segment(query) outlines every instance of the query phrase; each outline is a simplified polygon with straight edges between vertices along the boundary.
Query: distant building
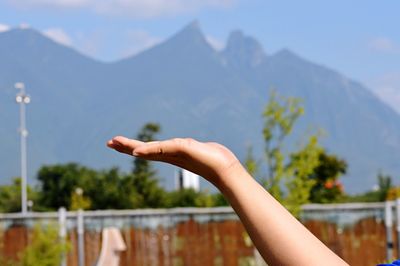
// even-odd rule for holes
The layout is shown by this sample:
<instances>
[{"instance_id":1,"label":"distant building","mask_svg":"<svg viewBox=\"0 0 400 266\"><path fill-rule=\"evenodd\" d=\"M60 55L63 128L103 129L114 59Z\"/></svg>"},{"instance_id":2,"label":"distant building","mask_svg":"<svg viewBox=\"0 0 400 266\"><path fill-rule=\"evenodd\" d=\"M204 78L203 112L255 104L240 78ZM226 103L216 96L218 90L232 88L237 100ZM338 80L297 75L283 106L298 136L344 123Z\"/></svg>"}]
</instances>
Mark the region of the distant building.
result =
<instances>
[{"instance_id":1,"label":"distant building","mask_svg":"<svg viewBox=\"0 0 400 266\"><path fill-rule=\"evenodd\" d=\"M184 169L179 168L176 172L175 181L175 186L177 190L187 188L191 188L195 190L195 191L199 191L200 189L200 183L199 176L189 171Z\"/></svg>"}]
</instances>

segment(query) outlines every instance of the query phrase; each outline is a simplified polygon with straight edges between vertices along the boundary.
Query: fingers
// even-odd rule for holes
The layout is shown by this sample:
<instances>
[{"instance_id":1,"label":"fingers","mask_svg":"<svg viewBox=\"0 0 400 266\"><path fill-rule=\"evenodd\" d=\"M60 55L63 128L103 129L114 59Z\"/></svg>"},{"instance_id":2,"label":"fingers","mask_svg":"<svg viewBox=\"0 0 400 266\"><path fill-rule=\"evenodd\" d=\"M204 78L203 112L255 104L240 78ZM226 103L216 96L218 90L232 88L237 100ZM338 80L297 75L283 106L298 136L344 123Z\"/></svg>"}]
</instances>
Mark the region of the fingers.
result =
<instances>
[{"instance_id":1,"label":"fingers","mask_svg":"<svg viewBox=\"0 0 400 266\"><path fill-rule=\"evenodd\" d=\"M127 138L121 136L117 136L107 142L107 146L120 152L149 160L165 162L192 171L196 171L189 162L191 157L196 157L196 150L201 149L200 142L189 138L186 139L178 138L162 141L143 142Z\"/></svg>"},{"instance_id":2,"label":"fingers","mask_svg":"<svg viewBox=\"0 0 400 266\"><path fill-rule=\"evenodd\" d=\"M192 139L184 139L178 138L162 141L143 142L141 141L135 140L120 136L117 136L107 142L107 146L125 154L132 155L140 157L151 160L166 161L170 161L170 158L174 157L178 157L189 150L189 147L198 142Z\"/></svg>"},{"instance_id":3,"label":"fingers","mask_svg":"<svg viewBox=\"0 0 400 266\"><path fill-rule=\"evenodd\" d=\"M149 142L143 145L138 146L133 152L134 155L146 158L153 160L160 160L166 157L177 157L183 153L188 144L188 139L181 139L175 138L177 139L173 139L162 141Z\"/></svg>"},{"instance_id":4,"label":"fingers","mask_svg":"<svg viewBox=\"0 0 400 266\"><path fill-rule=\"evenodd\" d=\"M138 147L139 146L144 144L144 142L139 141L120 136L117 136L107 142L107 146L120 152L123 153L130 155L132 155L134 149Z\"/></svg>"}]
</instances>

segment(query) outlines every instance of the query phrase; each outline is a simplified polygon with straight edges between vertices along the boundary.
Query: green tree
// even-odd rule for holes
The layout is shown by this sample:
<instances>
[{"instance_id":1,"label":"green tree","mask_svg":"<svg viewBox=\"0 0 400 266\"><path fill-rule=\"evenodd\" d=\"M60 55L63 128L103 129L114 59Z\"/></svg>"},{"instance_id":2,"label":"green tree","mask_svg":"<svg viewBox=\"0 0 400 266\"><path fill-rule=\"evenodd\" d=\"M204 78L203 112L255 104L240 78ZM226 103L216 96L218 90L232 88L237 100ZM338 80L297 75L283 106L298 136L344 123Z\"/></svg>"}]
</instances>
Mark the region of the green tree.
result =
<instances>
[{"instance_id":1,"label":"green tree","mask_svg":"<svg viewBox=\"0 0 400 266\"><path fill-rule=\"evenodd\" d=\"M111 168L111 169L98 172L96 179L88 180L82 184L82 188L84 188L85 193L90 200L92 209L128 209L137 208L139 204L138 194L132 184L133 174L124 174L120 172L118 168Z\"/></svg>"},{"instance_id":2,"label":"green tree","mask_svg":"<svg viewBox=\"0 0 400 266\"><path fill-rule=\"evenodd\" d=\"M391 192L396 194L396 191L392 191L394 189L392 183L392 177L389 175L385 175L381 172L379 172L377 176L377 180L378 184L377 185L374 189L361 194L353 195L346 195L344 196L342 201L345 202L378 202L387 200L391 195L388 194Z\"/></svg>"},{"instance_id":3,"label":"green tree","mask_svg":"<svg viewBox=\"0 0 400 266\"><path fill-rule=\"evenodd\" d=\"M306 146L302 149L290 155L290 161L286 167L285 171L287 193L286 197L281 202L287 207L290 212L296 216L300 215L301 205L309 202L310 192L315 183L315 180L309 178L319 164L319 155L323 149L318 144L318 140L316 136L311 136Z\"/></svg>"},{"instance_id":4,"label":"green tree","mask_svg":"<svg viewBox=\"0 0 400 266\"><path fill-rule=\"evenodd\" d=\"M204 192L198 192L191 188L187 188L174 191L167 194L167 207L214 207L214 199L212 195L208 193Z\"/></svg>"},{"instance_id":5,"label":"green tree","mask_svg":"<svg viewBox=\"0 0 400 266\"><path fill-rule=\"evenodd\" d=\"M78 187L72 192L71 199L71 204L69 208L69 210L78 210L80 209L85 210L90 209L92 203L91 202L90 198L88 198L85 194L84 196L84 191L82 188Z\"/></svg>"},{"instance_id":6,"label":"green tree","mask_svg":"<svg viewBox=\"0 0 400 266\"><path fill-rule=\"evenodd\" d=\"M319 154L319 163L310 176L311 180L315 180L315 183L311 190L310 197L310 201L316 203L328 203L337 202L341 200L344 194L343 188L342 184L337 179L342 175L346 173L347 169L347 164L344 160L339 158L335 155L329 154L324 150Z\"/></svg>"},{"instance_id":7,"label":"green tree","mask_svg":"<svg viewBox=\"0 0 400 266\"><path fill-rule=\"evenodd\" d=\"M27 248L26 247L20 255L20 261L15 265L28 266L56 266L60 265L64 254L68 251L70 247L69 243L63 241L59 239L57 226L51 225L44 228L39 225L36 225L33 230L32 241Z\"/></svg>"},{"instance_id":8,"label":"green tree","mask_svg":"<svg viewBox=\"0 0 400 266\"><path fill-rule=\"evenodd\" d=\"M252 146L250 146L247 151L247 154L244 162L244 166L251 176L256 176L259 170L259 162L255 159L253 154L253 150Z\"/></svg>"},{"instance_id":9,"label":"green tree","mask_svg":"<svg viewBox=\"0 0 400 266\"><path fill-rule=\"evenodd\" d=\"M156 175L156 172L149 161L141 158L135 158L133 162L132 176L131 183L136 190L138 199L138 203L137 207L142 208L158 208L164 206L165 198L165 191L159 186L158 179ZM135 139L146 142L150 141L154 141L156 134L160 132L161 129L159 124L153 123L146 123L142 128Z\"/></svg>"},{"instance_id":10,"label":"green tree","mask_svg":"<svg viewBox=\"0 0 400 266\"><path fill-rule=\"evenodd\" d=\"M136 137L136 139L141 141L146 142L154 141L157 134L160 133L161 129L160 125L156 123L148 123L143 126L139 132ZM135 158L133 162L133 167L132 172L133 174L140 173L146 173L150 176L154 176L155 172L152 167L150 162L147 160L140 158Z\"/></svg>"},{"instance_id":11,"label":"green tree","mask_svg":"<svg viewBox=\"0 0 400 266\"><path fill-rule=\"evenodd\" d=\"M0 186L0 212L20 212L21 210L21 178L14 178L11 185L4 185ZM28 185L27 188L28 199L35 203L37 198L37 192L34 190Z\"/></svg>"},{"instance_id":12,"label":"green tree","mask_svg":"<svg viewBox=\"0 0 400 266\"><path fill-rule=\"evenodd\" d=\"M53 210L62 207L66 207L71 210L81 209L128 209L140 207L140 198L132 182L134 175L121 173L118 168L113 168L106 170L98 171L72 163L71 164L47 166L41 168L38 175L40 191L40 206L46 210Z\"/></svg>"},{"instance_id":13,"label":"green tree","mask_svg":"<svg viewBox=\"0 0 400 266\"><path fill-rule=\"evenodd\" d=\"M39 187L40 194L39 195L39 204L43 209L52 210L58 209L60 207L65 207L67 208L71 206L71 197L76 188L80 187L85 188L82 184L87 180L95 180L97 176L97 172L96 171L79 165L75 163L70 163L63 165L45 166L40 169L38 173Z\"/></svg>"},{"instance_id":14,"label":"green tree","mask_svg":"<svg viewBox=\"0 0 400 266\"><path fill-rule=\"evenodd\" d=\"M391 201L395 200L399 198L400 198L400 187L393 187L388 190L386 200Z\"/></svg>"},{"instance_id":15,"label":"green tree","mask_svg":"<svg viewBox=\"0 0 400 266\"><path fill-rule=\"evenodd\" d=\"M203 207L207 208L216 206L215 200L214 196L210 194L210 193L206 191L201 191L203 192L199 192L198 196L195 202L195 206L198 207Z\"/></svg>"},{"instance_id":16,"label":"green tree","mask_svg":"<svg viewBox=\"0 0 400 266\"><path fill-rule=\"evenodd\" d=\"M267 163L267 172L268 176L263 182L264 187L279 201L283 204L297 217L300 210L300 206L308 202L310 191L314 181L307 178L318 165L318 156L321 148L318 144L318 140L317 136L311 136L305 146L301 150L286 155L284 151L284 145L291 133L296 120L305 112L298 98L280 96L274 91L272 91L263 113L264 123L263 134L265 142L265 155ZM282 184L286 185L286 191L282 189Z\"/></svg>"},{"instance_id":17,"label":"green tree","mask_svg":"<svg viewBox=\"0 0 400 266\"><path fill-rule=\"evenodd\" d=\"M387 198L388 194L390 190L393 186L392 182L392 178L390 175L386 175L384 174L380 171L378 174L377 178L378 180L378 185L377 196L379 201L385 201Z\"/></svg>"},{"instance_id":18,"label":"green tree","mask_svg":"<svg viewBox=\"0 0 400 266\"><path fill-rule=\"evenodd\" d=\"M285 165L285 157L283 153L283 146L286 139L292 131L293 126L297 119L304 113L304 109L300 104L300 100L292 97L286 98L278 95L275 91L271 91L269 99L263 113L264 122L263 135L265 143L265 156L267 161L268 173L267 171L268 176L266 180L264 180L264 185L277 200L282 201L283 197L281 183L287 172Z\"/></svg>"},{"instance_id":19,"label":"green tree","mask_svg":"<svg viewBox=\"0 0 400 266\"><path fill-rule=\"evenodd\" d=\"M213 206L215 207L226 206L230 206L229 202L226 200L222 193L217 193L212 195L213 199Z\"/></svg>"},{"instance_id":20,"label":"green tree","mask_svg":"<svg viewBox=\"0 0 400 266\"><path fill-rule=\"evenodd\" d=\"M170 207L191 207L196 206L196 200L198 196L198 193L193 189L178 189L180 190L173 191L167 194L167 206Z\"/></svg>"}]
</instances>

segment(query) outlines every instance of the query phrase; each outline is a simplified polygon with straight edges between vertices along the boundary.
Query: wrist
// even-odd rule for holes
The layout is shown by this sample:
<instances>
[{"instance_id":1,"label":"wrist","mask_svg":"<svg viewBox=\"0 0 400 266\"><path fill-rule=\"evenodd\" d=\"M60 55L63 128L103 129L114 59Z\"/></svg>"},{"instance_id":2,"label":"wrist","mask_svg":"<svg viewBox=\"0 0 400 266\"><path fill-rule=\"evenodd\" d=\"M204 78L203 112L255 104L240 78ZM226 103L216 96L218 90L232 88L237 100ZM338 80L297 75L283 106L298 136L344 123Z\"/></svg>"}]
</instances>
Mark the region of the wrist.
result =
<instances>
[{"instance_id":1,"label":"wrist","mask_svg":"<svg viewBox=\"0 0 400 266\"><path fill-rule=\"evenodd\" d=\"M214 185L219 189L221 193L227 196L237 189L239 187L243 186L246 182L248 179L252 179L252 178L238 160L234 162L222 172L218 175L217 181Z\"/></svg>"}]
</instances>

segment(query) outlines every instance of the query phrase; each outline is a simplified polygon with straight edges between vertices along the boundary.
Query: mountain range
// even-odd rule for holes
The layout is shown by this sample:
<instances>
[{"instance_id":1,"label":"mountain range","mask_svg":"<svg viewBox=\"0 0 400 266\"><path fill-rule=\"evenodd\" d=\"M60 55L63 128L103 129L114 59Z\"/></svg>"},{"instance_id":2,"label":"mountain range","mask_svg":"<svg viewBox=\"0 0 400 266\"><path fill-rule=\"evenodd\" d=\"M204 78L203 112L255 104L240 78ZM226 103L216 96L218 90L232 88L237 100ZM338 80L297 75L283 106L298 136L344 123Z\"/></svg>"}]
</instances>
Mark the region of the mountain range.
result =
<instances>
[{"instance_id":1,"label":"mountain range","mask_svg":"<svg viewBox=\"0 0 400 266\"><path fill-rule=\"evenodd\" d=\"M300 97L305 105L305 114L296 126L294 135L289 141L290 149L300 145L305 135L323 129L326 133L322 140L323 147L348 161L349 173L342 179L347 191L355 193L369 189L376 183L376 176L379 169L398 178L400 171L400 116L361 84L329 68L309 61L287 49L270 54L266 53L259 42L240 31L235 31L230 34L225 48L221 51L214 50L207 41L197 22L193 22L165 41L139 54L116 62L106 63L85 56L75 50L52 41L34 29L14 29L0 34L0 179L2 183L9 182L10 178L19 175L19 110L15 100L14 82L23 81L32 100L27 107L29 178L33 180L38 169L41 165L75 161L98 169L119 166L125 170L129 170L131 159L108 150L104 143L114 135L134 136L145 122L159 122L162 127L161 138L180 136L220 142L232 149L242 160L245 156L247 147L252 144L256 156L262 159L263 146L262 131L263 124L262 112L272 88L282 95ZM172 168L160 166L160 175L164 176L166 185L171 187Z\"/></svg>"}]
</instances>

